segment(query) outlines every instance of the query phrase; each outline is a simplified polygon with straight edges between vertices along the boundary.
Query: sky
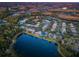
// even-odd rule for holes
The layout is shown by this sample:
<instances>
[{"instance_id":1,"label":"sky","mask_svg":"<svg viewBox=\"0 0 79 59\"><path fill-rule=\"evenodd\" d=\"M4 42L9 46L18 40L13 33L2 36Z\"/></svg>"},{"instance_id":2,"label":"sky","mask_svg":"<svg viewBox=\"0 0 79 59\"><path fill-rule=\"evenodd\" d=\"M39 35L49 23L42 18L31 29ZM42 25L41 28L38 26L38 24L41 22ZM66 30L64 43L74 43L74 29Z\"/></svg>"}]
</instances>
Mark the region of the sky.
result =
<instances>
[{"instance_id":1,"label":"sky","mask_svg":"<svg viewBox=\"0 0 79 59\"><path fill-rule=\"evenodd\" d=\"M54 6L59 7L66 5L71 4L72 4L72 8L73 7L79 8L79 2L0 2L0 7L7 7L8 5L8 7L12 6L21 5L27 6L28 5L40 5L49 6L56 7Z\"/></svg>"}]
</instances>

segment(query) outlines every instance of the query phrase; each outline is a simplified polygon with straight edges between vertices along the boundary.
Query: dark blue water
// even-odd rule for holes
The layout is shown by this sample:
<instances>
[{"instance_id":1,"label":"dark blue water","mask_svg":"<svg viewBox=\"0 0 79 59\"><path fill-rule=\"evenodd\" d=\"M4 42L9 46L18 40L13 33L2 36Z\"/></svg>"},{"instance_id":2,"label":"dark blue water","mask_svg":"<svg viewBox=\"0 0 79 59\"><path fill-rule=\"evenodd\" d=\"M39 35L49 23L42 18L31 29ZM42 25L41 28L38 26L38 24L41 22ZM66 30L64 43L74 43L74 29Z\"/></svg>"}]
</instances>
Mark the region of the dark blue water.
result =
<instances>
[{"instance_id":1,"label":"dark blue water","mask_svg":"<svg viewBox=\"0 0 79 59\"><path fill-rule=\"evenodd\" d=\"M57 46L56 43L53 42L52 44L50 41L50 43L46 40L42 39L29 35L25 34L21 34L17 39L15 44L14 47L14 48L18 54L22 56L33 57L55 57L60 56L57 50Z\"/></svg>"}]
</instances>

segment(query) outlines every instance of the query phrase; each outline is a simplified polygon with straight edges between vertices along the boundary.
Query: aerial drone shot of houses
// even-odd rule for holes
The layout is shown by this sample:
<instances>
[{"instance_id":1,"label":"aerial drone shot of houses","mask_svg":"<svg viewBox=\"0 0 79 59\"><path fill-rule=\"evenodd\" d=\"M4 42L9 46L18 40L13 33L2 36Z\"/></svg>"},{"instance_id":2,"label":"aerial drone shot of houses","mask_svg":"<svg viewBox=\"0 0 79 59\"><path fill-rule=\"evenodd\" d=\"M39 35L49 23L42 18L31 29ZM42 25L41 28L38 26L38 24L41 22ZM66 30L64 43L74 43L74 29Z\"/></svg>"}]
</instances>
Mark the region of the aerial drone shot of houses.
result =
<instances>
[{"instance_id":1,"label":"aerial drone shot of houses","mask_svg":"<svg viewBox=\"0 0 79 59\"><path fill-rule=\"evenodd\" d=\"M0 57L78 57L79 55L79 3L77 2L46 2L0 2Z\"/></svg>"}]
</instances>

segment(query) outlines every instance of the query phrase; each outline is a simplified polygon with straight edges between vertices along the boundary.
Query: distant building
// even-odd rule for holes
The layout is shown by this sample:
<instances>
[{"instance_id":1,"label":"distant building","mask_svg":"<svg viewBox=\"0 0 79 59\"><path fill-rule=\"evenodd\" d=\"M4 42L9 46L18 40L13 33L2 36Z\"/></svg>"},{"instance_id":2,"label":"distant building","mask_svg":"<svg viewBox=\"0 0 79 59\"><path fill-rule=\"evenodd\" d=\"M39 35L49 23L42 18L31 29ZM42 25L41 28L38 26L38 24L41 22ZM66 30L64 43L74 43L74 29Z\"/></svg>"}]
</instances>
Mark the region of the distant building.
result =
<instances>
[{"instance_id":1,"label":"distant building","mask_svg":"<svg viewBox=\"0 0 79 59\"><path fill-rule=\"evenodd\" d=\"M9 7L8 10L14 12L18 11L18 7L16 6L12 7Z\"/></svg>"},{"instance_id":2,"label":"distant building","mask_svg":"<svg viewBox=\"0 0 79 59\"><path fill-rule=\"evenodd\" d=\"M57 23L56 20L52 26L51 31L55 31L57 27Z\"/></svg>"},{"instance_id":3,"label":"distant building","mask_svg":"<svg viewBox=\"0 0 79 59\"><path fill-rule=\"evenodd\" d=\"M16 16L20 15L20 14L16 12L17 13L12 14L12 16Z\"/></svg>"},{"instance_id":4,"label":"distant building","mask_svg":"<svg viewBox=\"0 0 79 59\"><path fill-rule=\"evenodd\" d=\"M25 26L20 26L20 29L25 29Z\"/></svg>"},{"instance_id":5,"label":"distant building","mask_svg":"<svg viewBox=\"0 0 79 59\"><path fill-rule=\"evenodd\" d=\"M21 20L20 19L18 24L20 25L24 25L28 19L24 18L26 19Z\"/></svg>"},{"instance_id":6,"label":"distant building","mask_svg":"<svg viewBox=\"0 0 79 59\"><path fill-rule=\"evenodd\" d=\"M3 7L0 7L0 11L6 11L7 8Z\"/></svg>"},{"instance_id":7,"label":"distant building","mask_svg":"<svg viewBox=\"0 0 79 59\"><path fill-rule=\"evenodd\" d=\"M48 20L44 20L43 23L42 31L43 29L43 31L47 29L50 23L50 21Z\"/></svg>"},{"instance_id":8,"label":"distant building","mask_svg":"<svg viewBox=\"0 0 79 59\"><path fill-rule=\"evenodd\" d=\"M71 31L73 34L77 34L76 27L71 23L70 22L70 27Z\"/></svg>"},{"instance_id":9,"label":"distant building","mask_svg":"<svg viewBox=\"0 0 79 59\"><path fill-rule=\"evenodd\" d=\"M3 25L7 23L8 22L4 20L0 20L0 25Z\"/></svg>"},{"instance_id":10,"label":"distant building","mask_svg":"<svg viewBox=\"0 0 79 59\"><path fill-rule=\"evenodd\" d=\"M66 33L66 23L64 22L63 21L61 31L62 33Z\"/></svg>"}]
</instances>

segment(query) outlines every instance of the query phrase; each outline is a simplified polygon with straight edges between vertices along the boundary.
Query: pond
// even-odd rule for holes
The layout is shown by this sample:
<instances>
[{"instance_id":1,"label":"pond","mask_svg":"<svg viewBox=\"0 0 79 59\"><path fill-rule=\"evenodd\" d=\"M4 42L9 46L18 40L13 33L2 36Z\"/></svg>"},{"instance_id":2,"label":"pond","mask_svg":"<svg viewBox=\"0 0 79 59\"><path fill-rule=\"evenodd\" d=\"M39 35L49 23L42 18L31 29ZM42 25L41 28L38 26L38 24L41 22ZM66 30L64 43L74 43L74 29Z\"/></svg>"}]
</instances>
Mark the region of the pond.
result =
<instances>
[{"instance_id":1,"label":"pond","mask_svg":"<svg viewBox=\"0 0 79 59\"><path fill-rule=\"evenodd\" d=\"M58 51L57 44L54 42L48 42L47 40L35 37L24 33L22 34L21 34L17 37L16 42L14 45L14 48L17 54L24 57L56 57L60 56L59 52Z\"/></svg>"}]
</instances>

